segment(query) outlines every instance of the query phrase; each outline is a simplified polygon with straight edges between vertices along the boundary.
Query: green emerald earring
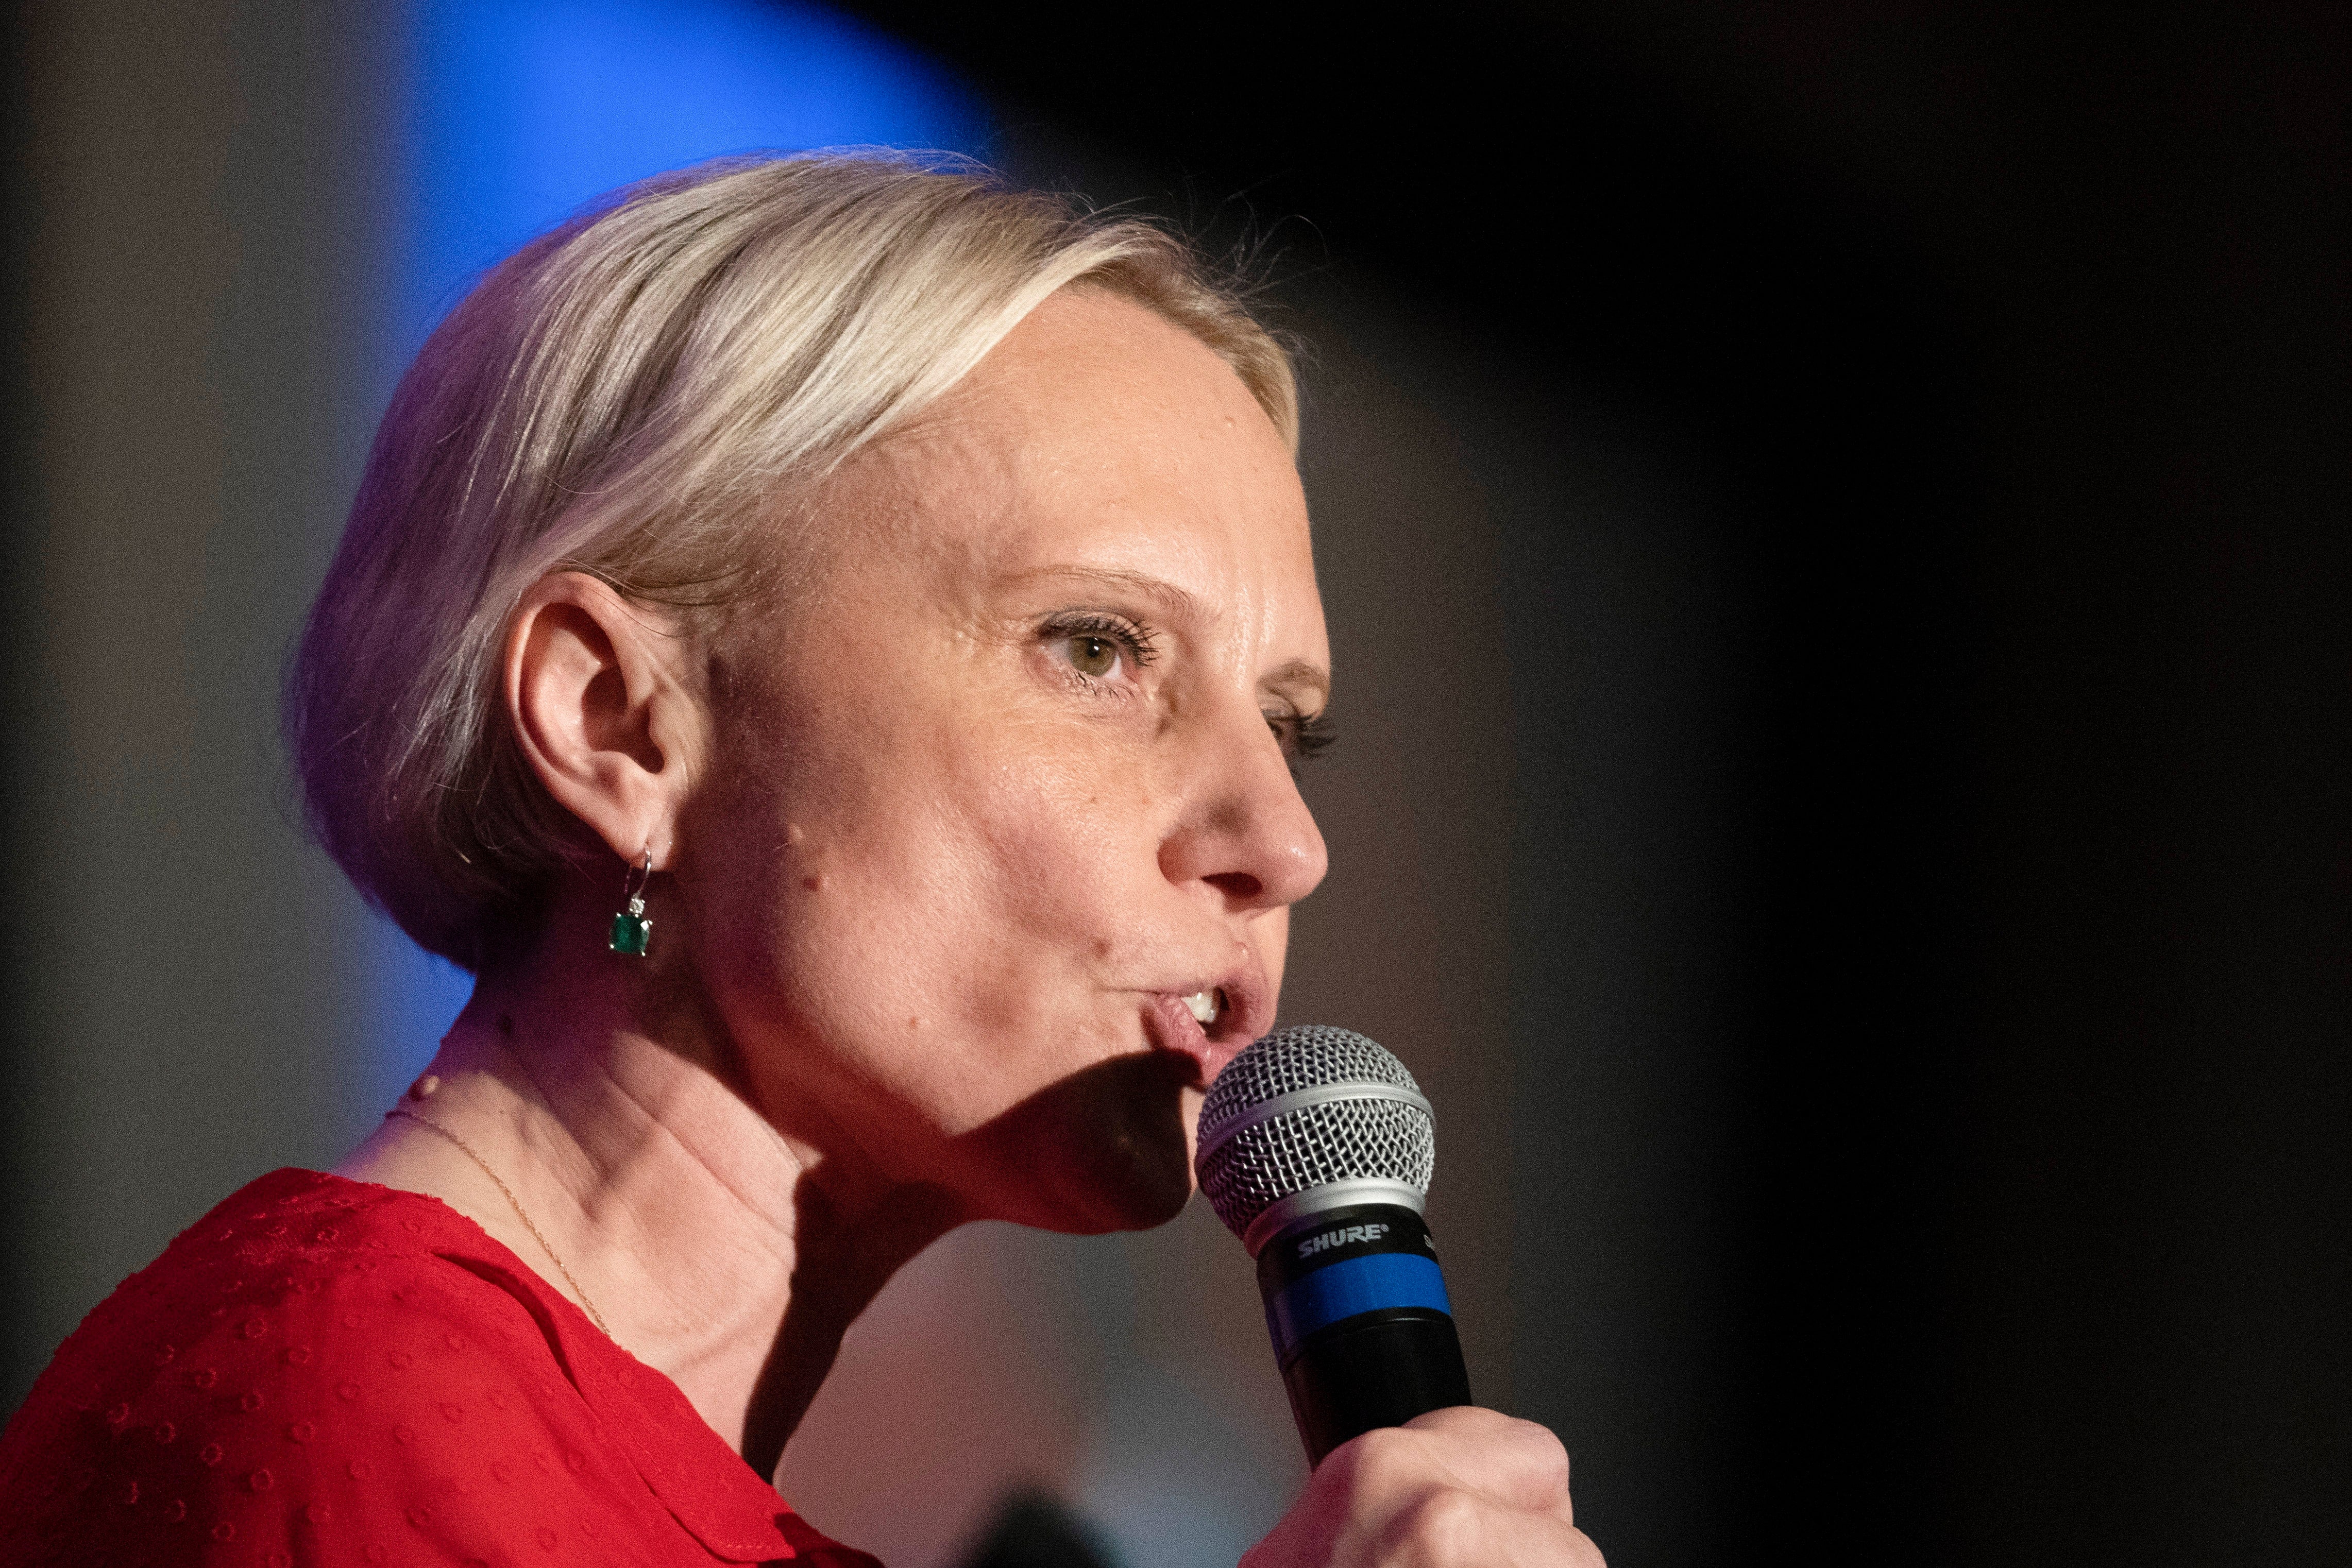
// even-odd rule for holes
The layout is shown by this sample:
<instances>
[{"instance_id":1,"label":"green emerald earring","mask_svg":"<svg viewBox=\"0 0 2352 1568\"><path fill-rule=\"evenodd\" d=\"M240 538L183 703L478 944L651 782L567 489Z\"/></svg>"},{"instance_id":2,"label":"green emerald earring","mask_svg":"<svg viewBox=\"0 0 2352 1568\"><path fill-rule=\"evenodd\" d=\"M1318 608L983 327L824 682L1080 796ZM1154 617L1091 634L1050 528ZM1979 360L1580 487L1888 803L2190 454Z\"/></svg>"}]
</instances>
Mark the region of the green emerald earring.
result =
<instances>
[{"instance_id":1,"label":"green emerald earring","mask_svg":"<svg viewBox=\"0 0 2352 1568\"><path fill-rule=\"evenodd\" d=\"M620 955L643 958L647 955L652 919L646 915L645 890L650 877L651 859L649 847L641 864L630 868L625 879L625 909L614 915L608 940L608 950Z\"/></svg>"}]
</instances>

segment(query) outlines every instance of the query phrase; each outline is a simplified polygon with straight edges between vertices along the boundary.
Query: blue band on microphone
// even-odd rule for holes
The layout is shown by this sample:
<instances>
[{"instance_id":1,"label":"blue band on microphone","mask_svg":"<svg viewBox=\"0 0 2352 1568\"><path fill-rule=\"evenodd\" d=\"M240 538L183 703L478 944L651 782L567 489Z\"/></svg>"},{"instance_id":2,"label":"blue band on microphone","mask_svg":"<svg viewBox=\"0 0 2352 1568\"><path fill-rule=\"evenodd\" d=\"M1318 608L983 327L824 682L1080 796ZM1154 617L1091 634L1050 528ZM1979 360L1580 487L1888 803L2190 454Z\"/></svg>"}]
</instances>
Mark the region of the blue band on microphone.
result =
<instances>
[{"instance_id":1,"label":"blue band on microphone","mask_svg":"<svg viewBox=\"0 0 2352 1568\"><path fill-rule=\"evenodd\" d=\"M1415 1253L1381 1252L1347 1259L1306 1274L1282 1289L1267 1303L1268 1325L1279 1355L1286 1358L1303 1339L1325 1326L1364 1312L1394 1308L1431 1309L1450 1314L1450 1304L1440 1269L1433 1259Z\"/></svg>"}]
</instances>

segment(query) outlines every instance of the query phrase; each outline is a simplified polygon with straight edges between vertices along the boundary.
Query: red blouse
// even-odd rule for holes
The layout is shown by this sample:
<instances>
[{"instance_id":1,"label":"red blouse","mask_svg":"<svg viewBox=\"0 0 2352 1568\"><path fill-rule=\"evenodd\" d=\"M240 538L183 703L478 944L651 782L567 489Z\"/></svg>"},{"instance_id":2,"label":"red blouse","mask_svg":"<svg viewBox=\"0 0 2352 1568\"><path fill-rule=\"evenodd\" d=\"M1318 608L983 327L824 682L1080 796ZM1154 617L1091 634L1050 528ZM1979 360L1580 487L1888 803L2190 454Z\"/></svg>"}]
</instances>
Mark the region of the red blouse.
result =
<instances>
[{"instance_id":1,"label":"red blouse","mask_svg":"<svg viewBox=\"0 0 2352 1568\"><path fill-rule=\"evenodd\" d=\"M502 1245L435 1198L286 1168L258 1179L216 1207L95 1309L62 1346L0 1439L0 1562L134 1564L563 1564L696 1565L802 1560L818 1568L878 1568L872 1558L828 1541L801 1521L701 1418L673 1383L616 1346Z\"/></svg>"}]
</instances>

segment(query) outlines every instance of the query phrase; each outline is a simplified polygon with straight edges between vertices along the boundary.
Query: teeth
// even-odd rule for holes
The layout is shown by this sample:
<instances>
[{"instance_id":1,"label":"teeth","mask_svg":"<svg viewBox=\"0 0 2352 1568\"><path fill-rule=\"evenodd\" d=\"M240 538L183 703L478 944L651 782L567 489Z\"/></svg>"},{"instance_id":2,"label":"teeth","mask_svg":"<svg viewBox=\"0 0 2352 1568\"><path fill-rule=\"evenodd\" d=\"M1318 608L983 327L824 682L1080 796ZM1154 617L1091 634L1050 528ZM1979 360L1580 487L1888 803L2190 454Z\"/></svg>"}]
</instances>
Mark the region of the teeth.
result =
<instances>
[{"instance_id":1,"label":"teeth","mask_svg":"<svg viewBox=\"0 0 2352 1568\"><path fill-rule=\"evenodd\" d=\"M1185 998L1184 1001L1197 1020L1204 1026L1215 1022L1223 998L1221 989L1198 992Z\"/></svg>"}]
</instances>

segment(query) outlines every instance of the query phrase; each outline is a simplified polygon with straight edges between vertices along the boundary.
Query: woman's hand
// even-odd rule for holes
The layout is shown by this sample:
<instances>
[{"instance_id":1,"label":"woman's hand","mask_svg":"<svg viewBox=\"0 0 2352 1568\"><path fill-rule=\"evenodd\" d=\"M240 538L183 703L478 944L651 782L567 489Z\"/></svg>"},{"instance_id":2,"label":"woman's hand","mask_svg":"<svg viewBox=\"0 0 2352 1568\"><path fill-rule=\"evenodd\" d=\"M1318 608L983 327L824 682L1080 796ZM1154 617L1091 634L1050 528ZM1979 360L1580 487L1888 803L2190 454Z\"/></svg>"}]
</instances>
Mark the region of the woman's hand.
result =
<instances>
[{"instance_id":1,"label":"woman's hand","mask_svg":"<svg viewBox=\"0 0 2352 1568\"><path fill-rule=\"evenodd\" d=\"M1573 1524L1567 1454L1557 1437L1542 1426L1466 1406L1428 1413L1401 1427L1371 1430L1332 1451L1314 1473L1302 1497L1279 1525L1243 1559L1242 1568L1601 1568L1602 1555Z\"/></svg>"}]
</instances>

